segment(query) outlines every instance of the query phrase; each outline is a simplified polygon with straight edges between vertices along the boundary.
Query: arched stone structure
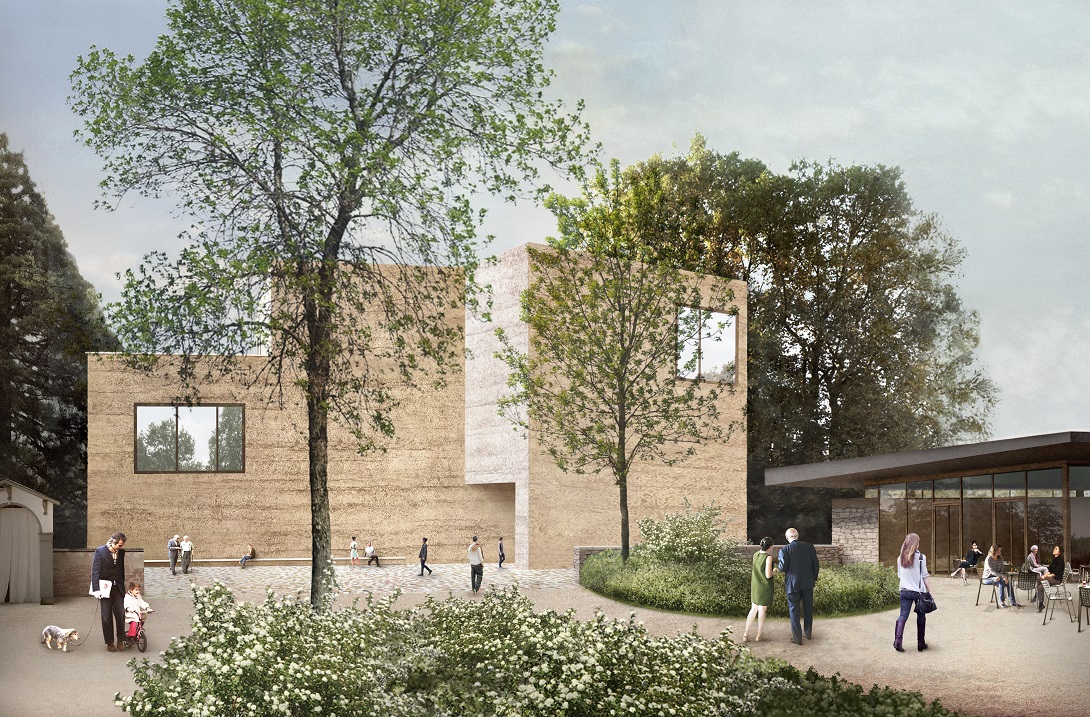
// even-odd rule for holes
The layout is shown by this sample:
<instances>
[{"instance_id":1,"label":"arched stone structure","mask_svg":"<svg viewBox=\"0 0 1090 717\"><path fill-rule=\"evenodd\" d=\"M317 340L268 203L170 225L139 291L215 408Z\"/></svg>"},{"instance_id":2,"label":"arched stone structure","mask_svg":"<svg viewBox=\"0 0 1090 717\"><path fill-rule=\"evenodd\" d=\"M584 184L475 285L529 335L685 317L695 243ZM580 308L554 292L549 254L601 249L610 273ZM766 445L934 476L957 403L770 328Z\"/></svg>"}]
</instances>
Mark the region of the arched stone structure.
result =
<instances>
[{"instance_id":1,"label":"arched stone structure","mask_svg":"<svg viewBox=\"0 0 1090 717\"><path fill-rule=\"evenodd\" d=\"M55 507L59 502L13 481L0 479L0 601L17 602L39 602L43 604L54 604L53 575L53 523Z\"/></svg>"}]
</instances>

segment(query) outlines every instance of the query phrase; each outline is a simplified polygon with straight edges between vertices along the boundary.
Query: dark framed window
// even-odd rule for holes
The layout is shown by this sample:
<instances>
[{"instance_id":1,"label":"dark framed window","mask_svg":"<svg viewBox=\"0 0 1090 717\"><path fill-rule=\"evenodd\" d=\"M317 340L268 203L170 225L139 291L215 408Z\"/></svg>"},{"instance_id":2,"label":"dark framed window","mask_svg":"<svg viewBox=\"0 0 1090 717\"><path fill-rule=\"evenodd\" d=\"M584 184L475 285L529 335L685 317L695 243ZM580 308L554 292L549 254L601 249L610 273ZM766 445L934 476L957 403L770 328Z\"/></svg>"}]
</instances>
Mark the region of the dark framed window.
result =
<instances>
[{"instance_id":1,"label":"dark framed window","mask_svg":"<svg viewBox=\"0 0 1090 717\"><path fill-rule=\"evenodd\" d=\"M888 484L879 486L879 561L886 565L894 565L907 532L908 515L906 497L906 483Z\"/></svg>"},{"instance_id":2,"label":"dark framed window","mask_svg":"<svg viewBox=\"0 0 1090 717\"><path fill-rule=\"evenodd\" d=\"M679 350L677 368L677 376L693 380L699 376L702 380L733 384L736 379L737 342L735 317L728 313L688 307L678 307L677 334Z\"/></svg>"},{"instance_id":3,"label":"dark framed window","mask_svg":"<svg viewBox=\"0 0 1090 717\"><path fill-rule=\"evenodd\" d=\"M243 404L189 405L136 405L134 409L134 448L136 473L168 473L245 472L245 408Z\"/></svg>"},{"instance_id":4,"label":"dark framed window","mask_svg":"<svg viewBox=\"0 0 1090 717\"><path fill-rule=\"evenodd\" d=\"M1069 488L1071 539L1068 560L1075 566L1090 565L1090 466L1069 466Z\"/></svg>"},{"instance_id":5,"label":"dark framed window","mask_svg":"<svg viewBox=\"0 0 1090 717\"><path fill-rule=\"evenodd\" d=\"M1041 562L1047 562L1051 559L1051 552L1054 545L1063 545L1063 484L1061 467L1028 471L1028 490L1027 511L1028 543L1040 545Z\"/></svg>"}]
</instances>

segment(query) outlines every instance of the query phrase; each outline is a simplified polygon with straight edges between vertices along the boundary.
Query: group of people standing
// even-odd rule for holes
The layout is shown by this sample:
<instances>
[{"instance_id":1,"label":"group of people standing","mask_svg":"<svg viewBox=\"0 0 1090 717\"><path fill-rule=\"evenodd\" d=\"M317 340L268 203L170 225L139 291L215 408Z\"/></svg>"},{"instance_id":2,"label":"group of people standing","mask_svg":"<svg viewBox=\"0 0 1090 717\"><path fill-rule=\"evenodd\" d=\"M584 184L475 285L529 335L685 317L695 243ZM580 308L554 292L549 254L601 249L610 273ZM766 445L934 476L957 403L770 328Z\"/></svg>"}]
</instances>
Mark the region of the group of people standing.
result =
<instances>
[{"instance_id":1,"label":"group of people standing","mask_svg":"<svg viewBox=\"0 0 1090 717\"><path fill-rule=\"evenodd\" d=\"M188 573L192 558L192 554L194 546L188 535L180 536L176 533L168 542L167 546L170 570L173 575L177 575L176 570L180 562L182 570L184 574Z\"/></svg>"},{"instance_id":2,"label":"group of people standing","mask_svg":"<svg viewBox=\"0 0 1090 717\"><path fill-rule=\"evenodd\" d=\"M748 642L750 629L755 618L758 624L755 641L760 641L767 612L773 598L773 577L776 570L784 575L793 644L801 645L803 638L812 639L813 607L813 592L820 570L820 565L816 550L812 544L799 540L799 532L793 527L786 530L787 545L780 549L775 568L770 550L773 544L772 537L761 538L759 551L753 555L751 578L751 605L742 642Z\"/></svg>"}]
</instances>

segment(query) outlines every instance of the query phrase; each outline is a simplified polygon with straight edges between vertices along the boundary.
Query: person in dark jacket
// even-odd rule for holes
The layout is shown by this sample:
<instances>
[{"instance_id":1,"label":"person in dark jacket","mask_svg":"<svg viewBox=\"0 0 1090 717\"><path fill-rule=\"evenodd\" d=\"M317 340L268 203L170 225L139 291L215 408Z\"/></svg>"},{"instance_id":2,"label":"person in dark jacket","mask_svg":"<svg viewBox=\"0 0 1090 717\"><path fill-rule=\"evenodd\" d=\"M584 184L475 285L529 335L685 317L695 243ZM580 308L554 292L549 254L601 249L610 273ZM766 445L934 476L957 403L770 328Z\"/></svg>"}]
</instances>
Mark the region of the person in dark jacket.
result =
<instances>
[{"instance_id":1,"label":"person in dark jacket","mask_svg":"<svg viewBox=\"0 0 1090 717\"><path fill-rule=\"evenodd\" d=\"M424 570L427 569L429 576L432 572L431 568L426 565L428 555L427 537L422 538L422 544L419 553L420 564L421 566L420 576L424 575Z\"/></svg>"},{"instance_id":2,"label":"person in dark jacket","mask_svg":"<svg viewBox=\"0 0 1090 717\"><path fill-rule=\"evenodd\" d=\"M965 560L961 561L955 570L951 574L951 578L955 577L960 572L962 575L963 585L968 585L967 570L976 567L980 557L984 553L979 549L977 541L973 541L970 548L967 553Z\"/></svg>"},{"instance_id":3,"label":"person in dark jacket","mask_svg":"<svg viewBox=\"0 0 1090 717\"><path fill-rule=\"evenodd\" d=\"M816 550L812 544L798 540L799 534L795 528L790 528L784 533L789 543L779 551L778 569L785 575L785 590L788 603L792 634L792 642L801 646L803 636L810 640L812 636L813 610L813 589L816 583L820 568ZM800 616L802 623L800 627Z\"/></svg>"},{"instance_id":4,"label":"person in dark jacket","mask_svg":"<svg viewBox=\"0 0 1090 717\"><path fill-rule=\"evenodd\" d=\"M124 651L126 647L124 599L125 595L124 545L127 537L121 532L116 532L111 535L106 544L97 548L93 557L91 579L91 590L99 595L102 630L107 650L111 652ZM103 591L102 580L109 580L112 584L108 592Z\"/></svg>"}]
</instances>

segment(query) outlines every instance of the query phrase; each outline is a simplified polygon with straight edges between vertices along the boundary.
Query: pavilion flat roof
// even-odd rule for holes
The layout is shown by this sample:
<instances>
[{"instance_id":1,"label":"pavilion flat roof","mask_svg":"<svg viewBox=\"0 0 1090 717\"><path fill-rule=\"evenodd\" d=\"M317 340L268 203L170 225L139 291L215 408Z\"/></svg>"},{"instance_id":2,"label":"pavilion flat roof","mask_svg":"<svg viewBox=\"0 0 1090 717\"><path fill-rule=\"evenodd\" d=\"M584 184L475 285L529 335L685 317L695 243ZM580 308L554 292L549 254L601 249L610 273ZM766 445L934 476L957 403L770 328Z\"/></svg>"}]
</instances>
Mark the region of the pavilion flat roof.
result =
<instances>
[{"instance_id":1,"label":"pavilion flat roof","mask_svg":"<svg viewBox=\"0 0 1090 717\"><path fill-rule=\"evenodd\" d=\"M921 450L766 469L765 484L771 486L815 487L826 488L858 488L868 481L883 481L959 472L967 475L1009 467L1060 461L1090 461L1090 432L1061 432Z\"/></svg>"}]
</instances>

